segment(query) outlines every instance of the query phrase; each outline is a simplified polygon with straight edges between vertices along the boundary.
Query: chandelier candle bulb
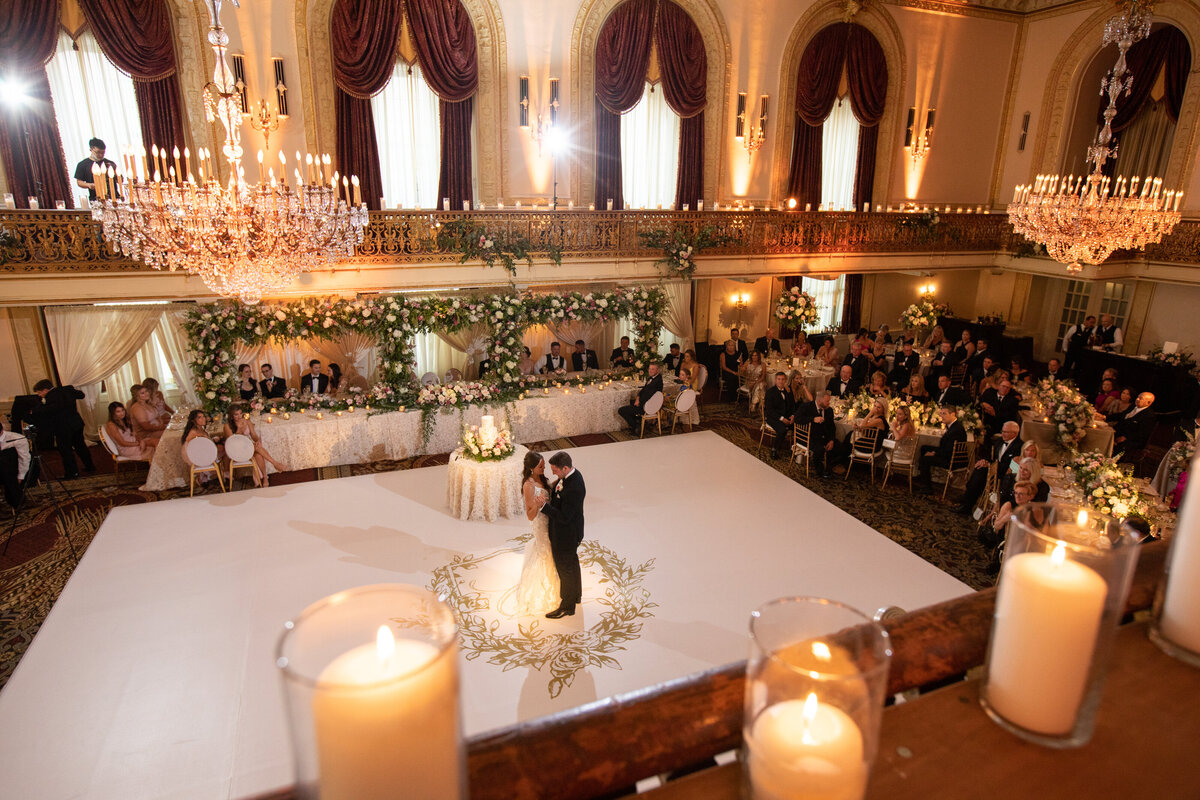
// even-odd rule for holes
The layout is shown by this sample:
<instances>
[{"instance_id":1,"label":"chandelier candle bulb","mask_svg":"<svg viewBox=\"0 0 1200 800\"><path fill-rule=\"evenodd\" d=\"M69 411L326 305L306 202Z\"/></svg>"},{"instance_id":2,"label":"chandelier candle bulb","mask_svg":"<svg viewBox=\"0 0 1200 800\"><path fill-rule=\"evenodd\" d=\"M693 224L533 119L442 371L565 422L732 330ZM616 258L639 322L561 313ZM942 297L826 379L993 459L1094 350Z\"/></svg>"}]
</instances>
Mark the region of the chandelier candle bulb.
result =
<instances>
[{"instance_id":1,"label":"chandelier candle bulb","mask_svg":"<svg viewBox=\"0 0 1200 800\"><path fill-rule=\"evenodd\" d=\"M361 205L361 198L359 177L355 176L352 176L351 181L353 187L354 201L354 205Z\"/></svg>"}]
</instances>

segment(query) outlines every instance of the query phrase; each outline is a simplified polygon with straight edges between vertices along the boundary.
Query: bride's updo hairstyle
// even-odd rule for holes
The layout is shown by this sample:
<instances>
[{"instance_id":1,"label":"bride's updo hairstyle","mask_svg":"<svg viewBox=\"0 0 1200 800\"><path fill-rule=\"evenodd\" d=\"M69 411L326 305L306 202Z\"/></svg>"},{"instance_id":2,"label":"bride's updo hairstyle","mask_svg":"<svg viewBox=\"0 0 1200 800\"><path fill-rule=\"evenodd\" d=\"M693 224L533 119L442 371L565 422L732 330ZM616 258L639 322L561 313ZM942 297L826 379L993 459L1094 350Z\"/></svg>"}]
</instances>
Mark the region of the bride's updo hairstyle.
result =
<instances>
[{"instance_id":1,"label":"bride's updo hairstyle","mask_svg":"<svg viewBox=\"0 0 1200 800\"><path fill-rule=\"evenodd\" d=\"M543 461L543 457L540 453L531 450L526 453L523 463L523 471L521 485L523 486L527 480L531 477L533 469L537 467L537 465Z\"/></svg>"}]
</instances>

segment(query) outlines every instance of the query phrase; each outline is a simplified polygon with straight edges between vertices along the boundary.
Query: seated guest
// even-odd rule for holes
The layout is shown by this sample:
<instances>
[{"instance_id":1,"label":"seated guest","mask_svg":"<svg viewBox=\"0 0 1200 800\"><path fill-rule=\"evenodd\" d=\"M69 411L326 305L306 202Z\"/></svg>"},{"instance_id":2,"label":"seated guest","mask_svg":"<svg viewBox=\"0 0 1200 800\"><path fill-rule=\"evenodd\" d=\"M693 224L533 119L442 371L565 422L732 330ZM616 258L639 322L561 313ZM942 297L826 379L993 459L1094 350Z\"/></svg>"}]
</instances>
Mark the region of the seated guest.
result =
<instances>
[{"instance_id":1,"label":"seated guest","mask_svg":"<svg viewBox=\"0 0 1200 800\"><path fill-rule=\"evenodd\" d=\"M1020 456L1022 458L1031 458L1036 459L1040 462L1040 448L1037 442L1031 440L1024 443L1025 444L1021 447Z\"/></svg>"},{"instance_id":2,"label":"seated guest","mask_svg":"<svg viewBox=\"0 0 1200 800\"><path fill-rule=\"evenodd\" d=\"M876 341L881 341L885 344L892 344L893 340L889 332L889 326L886 324L881 324L876 334Z\"/></svg>"},{"instance_id":3,"label":"seated guest","mask_svg":"<svg viewBox=\"0 0 1200 800\"><path fill-rule=\"evenodd\" d=\"M181 436L181 440L183 448L182 455L184 461L189 463L186 449L189 442L198 437L212 439L206 429L209 422L208 416L200 409L194 409L189 414ZM217 444L218 462L223 462L225 457L223 445ZM211 476L207 472L200 477L202 483L207 483ZM210 466L208 465L192 465L196 466Z\"/></svg>"},{"instance_id":4,"label":"seated guest","mask_svg":"<svg viewBox=\"0 0 1200 800\"><path fill-rule=\"evenodd\" d=\"M252 374L252 367L248 364L243 363L238 366L238 378L237 378L239 393L241 400L246 401L251 399L259 393L259 388Z\"/></svg>"},{"instance_id":5,"label":"seated guest","mask_svg":"<svg viewBox=\"0 0 1200 800\"><path fill-rule=\"evenodd\" d=\"M140 440L135 436L128 415L126 407L119 402L111 402L108 407L108 419L105 425L105 431L109 439L116 448L120 456L147 461L152 460L158 439L150 439Z\"/></svg>"},{"instance_id":6,"label":"seated guest","mask_svg":"<svg viewBox=\"0 0 1200 800\"><path fill-rule=\"evenodd\" d=\"M478 362L478 377L482 378L489 373L491 366L491 360L485 357L485 358ZM528 348L526 348L526 353L528 353Z\"/></svg>"},{"instance_id":7,"label":"seated guest","mask_svg":"<svg viewBox=\"0 0 1200 800\"><path fill-rule=\"evenodd\" d=\"M968 370L971 371L977 368L984 357L994 355L988 349L989 344L987 340L982 338L975 341L974 346L974 352L968 361Z\"/></svg>"},{"instance_id":8,"label":"seated guest","mask_svg":"<svg viewBox=\"0 0 1200 800\"><path fill-rule=\"evenodd\" d=\"M977 395L981 395L988 390L998 388L1000 382L1004 380L1012 381L1007 371L993 364L975 386Z\"/></svg>"},{"instance_id":9,"label":"seated guest","mask_svg":"<svg viewBox=\"0 0 1200 800\"><path fill-rule=\"evenodd\" d=\"M629 404L619 408L618 412L629 426L631 434L640 434L639 423L644 413L643 409L654 394L663 390L663 379L659 371L658 363L652 361L648 368L648 377L646 382Z\"/></svg>"},{"instance_id":10,"label":"seated guest","mask_svg":"<svg viewBox=\"0 0 1200 800\"><path fill-rule=\"evenodd\" d=\"M876 455L882 448L883 441L887 438L889 431L887 420L887 399L880 398L875 400L870 411L866 416L855 421L853 431L835 450L834 463L848 463L854 443L864 430L878 430L873 451Z\"/></svg>"},{"instance_id":11,"label":"seated guest","mask_svg":"<svg viewBox=\"0 0 1200 800\"><path fill-rule=\"evenodd\" d=\"M958 387L951 387L948 373L938 376L936 390L930 393L929 399L943 407L950 406L962 406L970 403L965 391Z\"/></svg>"},{"instance_id":12,"label":"seated guest","mask_svg":"<svg viewBox=\"0 0 1200 800\"><path fill-rule=\"evenodd\" d=\"M1015 484L1012 497L1001 504L993 514L981 520L978 537L981 544L990 549L997 547L1005 539L1005 529L1013 514L1020 507L1034 502L1036 487L1028 481ZM993 573L998 570L999 560L994 560L995 570L990 567L988 571Z\"/></svg>"},{"instance_id":13,"label":"seated guest","mask_svg":"<svg viewBox=\"0 0 1200 800\"><path fill-rule=\"evenodd\" d=\"M982 359L978 361L974 369L969 370L968 374L974 386L977 393L981 393L988 388L992 388L994 381L988 380L996 368L995 360L989 355L984 355ZM988 385L983 385L986 380Z\"/></svg>"},{"instance_id":14,"label":"seated guest","mask_svg":"<svg viewBox=\"0 0 1200 800\"><path fill-rule=\"evenodd\" d=\"M1019 406L1020 398L1018 394L1012 390L1012 383L1008 380L1001 380L996 389L988 389L979 397L982 420L986 429L992 434L1000 431L1004 423L1008 421L1017 421L1019 417Z\"/></svg>"},{"instance_id":15,"label":"seated guest","mask_svg":"<svg viewBox=\"0 0 1200 800\"><path fill-rule=\"evenodd\" d=\"M973 338L969 329L964 329L961 333L960 341L956 342L953 348L958 361L965 361L974 350L973 342ZM967 352L967 345L971 345L971 353Z\"/></svg>"},{"instance_id":16,"label":"seated guest","mask_svg":"<svg viewBox=\"0 0 1200 800\"><path fill-rule=\"evenodd\" d=\"M861 346L864 352L869 351L872 341L868 330L864 327L860 327L851 343L858 342Z\"/></svg>"},{"instance_id":17,"label":"seated guest","mask_svg":"<svg viewBox=\"0 0 1200 800\"><path fill-rule=\"evenodd\" d=\"M227 439L234 434L240 434L249 438L254 443L254 450L253 461L260 471L254 475L254 482L256 486L269 486L266 466L268 461L279 472L287 471L285 466L271 456L262 444L251 417L244 406L240 404L235 404L228 409L226 423L223 429L223 437Z\"/></svg>"},{"instance_id":18,"label":"seated guest","mask_svg":"<svg viewBox=\"0 0 1200 800\"><path fill-rule=\"evenodd\" d=\"M894 440L898 442L917 435L917 430L908 406L902 404L897 407L891 432Z\"/></svg>"},{"instance_id":19,"label":"seated guest","mask_svg":"<svg viewBox=\"0 0 1200 800\"><path fill-rule=\"evenodd\" d=\"M329 366L330 377L329 386L329 393L334 394L339 393L341 389L342 379L342 373L339 363L331 362Z\"/></svg>"},{"instance_id":20,"label":"seated guest","mask_svg":"<svg viewBox=\"0 0 1200 800\"><path fill-rule=\"evenodd\" d=\"M936 324L923 344L923 349L928 350L935 350L939 348L941 344L945 339L944 332L942 326Z\"/></svg>"},{"instance_id":21,"label":"seated guest","mask_svg":"<svg viewBox=\"0 0 1200 800\"><path fill-rule=\"evenodd\" d=\"M543 360L539 372L542 374L550 374L556 372L565 372L567 365L565 358L561 354L561 350L560 343L556 341L551 343L550 352Z\"/></svg>"},{"instance_id":22,"label":"seated guest","mask_svg":"<svg viewBox=\"0 0 1200 800\"><path fill-rule=\"evenodd\" d=\"M719 364L722 389L736 388L739 384L738 377L743 358L737 352L736 343L732 340L726 340L725 349L719 356Z\"/></svg>"},{"instance_id":23,"label":"seated guest","mask_svg":"<svg viewBox=\"0 0 1200 800\"><path fill-rule=\"evenodd\" d=\"M924 403L929 401L930 396L925 387L923 378L918 374L914 372L909 378L908 383L900 392L902 399L907 402L919 402Z\"/></svg>"},{"instance_id":24,"label":"seated guest","mask_svg":"<svg viewBox=\"0 0 1200 800\"><path fill-rule=\"evenodd\" d=\"M828 367L837 367L840 363L840 355L832 336L826 336L816 354L816 359Z\"/></svg>"},{"instance_id":25,"label":"seated guest","mask_svg":"<svg viewBox=\"0 0 1200 800\"><path fill-rule=\"evenodd\" d=\"M520 374L525 376L537 374L537 363L532 357L530 348L526 346L522 346L523 356L519 363L519 368ZM481 375L483 371L481 367Z\"/></svg>"},{"instance_id":26,"label":"seated guest","mask_svg":"<svg viewBox=\"0 0 1200 800\"><path fill-rule=\"evenodd\" d=\"M1111 379L1103 379L1101 383L1099 392L1093 402L1094 406L1099 413L1104 414L1109 413L1108 408L1111 401L1119 397L1120 393Z\"/></svg>"},{"instance_id":27,"label":"seated guest","mask_svg":"<svg viewBox=\"0 0 1200 800\"><path fill-rule=\"evenodd\" d=\"M309 363L309 373L305 373L299 380L299 389L301 394L309 393L320 394L327 394L329 390L329 376L322 373L320 360L312 359Z\"/></svg>"},{"instance_id":28,"label":"seated guest","mask_svg":"<svg viewBox=\"0 0 1200 800\"><path fill-rule=\"evenodd\" d=\"M842 365L851 367L854 379L861 385L866 383L872 365L870 360L863 352L863 346L861 342L856 340L850 344L850 353L843 359Z\"/></svg>"},{"instance_id":29,"label":"seated guest","mask_svg":"<svg viewBox=\"0 0 1200 800\"><path fill-rule=\"evenodd\" d=\"M950 464L955 443L966 442L966 430L958 419L957 409L952 406L942 406L939 410L940 417L945 427L941 440L936 447L926 446L920 450L920 479L923 486L927 489L932 487L931 470L933 466L948 468Z\"/></svg>"},{"instance_id":30,"label":"seated guest","mask_svg":"<svg viewBox=\"0 0 1200 800\"><path fill-rule=\"evenodd\" d=\"M286 392L286 385L284 380L274 376L272 364L267 363L263 363L260 368L263 378L259 383L260 393L264 399L272 399L284 397Z\"/></svg>"},{"instance_id":31,"label":"seated guest","mask_svg":"<svg viewBox=\"0 0 1200 800\"><path fill-rule=\"evenodd\" d=\"M782 355L781 346L779 340L775 337L775 333L772 329L768 328L765 332L764 336L758 338L755 343L754 350L768 357L772 352Z\"/></svg>"},{"instance_id":32,"label":"seated guest","mask_svg":"<svg viewBox=\"0 0 1200 800\"><path fill-rule=\"evenodd\" d=\"M890 389L887 382L887 377L882 371L875 371L871 376L871 384L867 387L869 393L876 397L883 397L885 398L890 396Z\"/></svg>"},{"instance_id":33,"label":"seated guest","mask_svg":"<svg viewBox=\"0 0 1200 800\"><path fill-rule=\"evenodd\" d=\"M855 394L860 390L861 384L854 378L852 368L848 365L842 365L839 376L835 376L829 380L826 389L835 397L843 397Z\"/></svg>"},{"instance_id":34,"label":"seated guest","mask_svg":"<svg viewBox=\"0 0 1200 800\"><path fill-rule=\"evenodd\" d=\"M740 358L740 364L748 360L749 354L746 342L740 338L740 334L738 328L730 328L730 339L726 341L731 341L735 344L735 349Z\"/></svg>"},{"instance_id":35,"label":"seated guest","mask_svg":"<svg viewBox=\"0 0 1200 800\"><path fill-rule=\"evenodd\" d=\"M686 375L688 387L700 391L699 381L700 379L700 365L696 357L695 351L690 348L684 353L679 370L679 378L682 381Z\"/></svg>"},{"instance_id":36,"label":"seated guest","mask_svg":"<svg viewBox=\"0 0 1200 800\"><path fill-rule=\"evenodd\" d=\"M1156 413L1150 408L1156 398L1151 392L1143 392L1138 395L1134 405L1118 418L1115 418L1115 426L1114 452L1120 452L1124 456L1142 451L1146 447L1156 424Z\"/></svg>"},{"instance_id":37,"label":"seated guest","mask_svg":"<svg viewBox=\"0 0 1200 800\"><path fill-rule=\"evenodd\" d=\"M801 425L810 425L810 447L811 459L815 461L812 467L820 469L821 478L831 478L832 456L836 443L836 425L831 404L831 394L827 391L823 391L818 394L815 404L807 403L797 408L796 422Z\"/></svg>"},{"instance_id":38,"label":"seated guest","mask_svg":"<svg viewBox=\"0 0 1200 800\"><path fill-rule=\"evenodd\" d=\"M741 366L740 373L749 392L749 412L753 412L762 401L766 388L766 368L763 362L763 353L756 349L750 355L750 360Z\"/></svg>"},{"instance_id":39,"label":"seated guest","mask_svg":"<svg viewBox=\"0 0 1200 800\"><path fill-rule=\"evenodd\" d=\"M571 355L573 371L595 370L599 369L597 354L591 349L587 349L584 340L580 339L574 343L574 351Z\"/></svg>"},{"instance_id":40,"label":"seated guest","mask_svg":"<svg viewBox=\"0 0 1200 800\"><path fill-rule=\"evenodd\" d=\"M1020 357L1015 356L1011 359L1010 374L1010 380L1014 383L1026 383L1030 382L1030 373L1024 366Z\"/></svg>"},{"instance_id":41,"label":"seated guest","mask_svg":"<svg viewBox=\"0 0 1200 800\"><path fill-rule=\"evenodd\" d=\"M1066 375L1062 367L1061 361L1056 357L1050 359L1047 366L1047 373L1046 377L1053 381L1059 381L1065 379Z\"/></svg>"},{"instance_id":42,"label":"seated guest","mask_svg":"<svg viewBox=\"0 0 1200 800\"><path fill-rule=\"evenodd\" d=\"M1111 380L1114 385L1119 385L1119 378L1118 369L1111 367L1104 370L1101 377L1101 380Z\"/></svg>"},{"instance_id":43,"label":"seated guest","mask_svg":"<svg viewBox=\"0 0 1200 800\"><path fill-rule=\"evenodd\" d=\"M1002 477L1008 473L1010 464L1019 454L1023 444L1018 435L1020 427L1016 421L1008 421L1003 424L1001 431L1001 438L990 442L975 463L974 468L968 479L957 512L968 515L986 486L989 467L992 463L996 464L997 478Z\"/></svg>"},{"instance_id":44,"label":"seated guest","mask_svg":"<svg viewBox=\"0 0 1200 800\"><path fill-rule=\"evenodd\" d=\"M885 372L888 368L886 345L880 338L876 338L869 349L863 352L869 359L872 371L876 370Z\"/></svg>"},{"instance_id":45,"label":"seated guest","mask_svg":"<svg viewBox=\"0 0 1200 800\"><path fill-rule=\"evenodd\" d=\"M1104 412L1106 419L1112 418L1113 421L1119 419L1134 405L1133 400L1132 391L1128 386L1121 389L1117 398L1110 400Z\"/></svg>"},{"instance_id":46,"label":"seated guest","mask_svg":"<svg viewBox=\"0 0 1200 800\"><path fill-rule=\"evenodd\" d=\"M803 334L798 334L794 342L791 350L791 354L793 358L809 359L813 357L813 350L807 338Z\"/></svg>"},{"instance_id":47,"label":"seated guest","mask_svg":"<svg viewBox=\"0 0 1200 800\"><path fill-rule=\"evenodd\" d=\"M668 354L664 359L664 369L676 377L679 377L680 367L683 361L683 356L678 343L674 343L670 345Z\"/></svg>"},{"instance_id":48,"label":"seated guest","mask_svg":"<svg viewBox=\"0 0 1200 800\"><path fill-rule=\"evenodd\" d=\"M937 377L944 374L949 376L953 368L958 362L957 357L954 352L949 341L942 341L930 364L930 368L927 378L927 387L932 391L932 386L936 385Z\"/></svg>"},{"instance_id":49,"label":"seated guest","mask_svg":"<svg viewBox=\"0 0 1200 800\"><path fill-rule=\"evenodd\" d=\"M610 368L614 369L625 368L633 368L635 361L634 353L630 346L630 338L627 336L622 336L618 347L613 349L610 355Z\"/></svg>"},{"instance_id":50,"label":"seated guest","mask_svg":"<svg viewBox=\"0 0 1200 800\"><path fill-rule=\"evenodd\" d=\"M156 447L168 423L159 415L157 410L151 403L150 391L144 386L139 384L132 387L132 396L135 400L127 410L127 415L130 420L133 434L137 440Z\"/></svg>"},{"instance_id":51,"label":"seated guest","mask_svg":"<svg viewBox=\"0 0 1200 800\"><path fill-rule=\"evenodd\" d=\"M159 416L165 423L169 422L174 413L174 411L167 403L158 381L152 377L147 377L142 381L142 385L150 391L150 403L156 410Z\"/></svg>"},{"instance_id":52,"label":"seated guest","mask_svg":"<svg viewBox=\"0 0 1200 800\"><path fill-rule=\"evenodd\" d=\"M30 484L37 475L30 476L29 470L31 462L30 450L31 442L24 436L8 429L7 425L0 418L0 483L3 487L4 498L11 508L16 509L23 500L27 476L31 477Z\"/></svg>"},{"instance_id":53,"label":"seated guest","mask_svg":"<svg viewBox=\"0 0 1200 800\"><path fill-rule=\"evenodd\" d=\"M792 395L787 386L787 375L783 372L776 372L773 385L765 394L764 403L764 420L774 431L771 455L771 459L779 459L782 449L791 447L791 430L795 420L796 405Z\"/></svg>"},{"instance_id":54,"label":"seated guest","mask_svg":"<svg viewBox=\"0 0 1200 800\"><path fill-rule=\"evenodd\" d=\"M1017 483L1024 482L1029 482L1035 487L1034 502L1045 502L1049 496L1049 485L1043 478L1043 468L1039 458L1032 456L1028 456L1024 454L1010 462L1008 471L999 476L997 492L998 496L997 503L1011 502L1013 498L1014 488Z\"/></svg>"},{"instance_id":55,"label":"seated guest","mask_svg":"<svg viewBox=\"0 0 1200 800\"><path fill-rule=\"evenodd\" d=\"M910 377L915 374L919 377L920 363L920 356L914 351L912 341L905 340L901 346L900 350L895 357L895 364L888 377L890 382L898 386L903 386L909 383Z\"/></svg>"},{"instance_id":56,"label":"seated guest","mask_svg":"<svg viewBox=\"0 0 1200 800\"><path fill-rule=\"evenodd\" d=\"M791 387L792 395L798 406L803 403L813 403L815 400L807 385L807 381L801 372L797 371L792 375Z\"/></svg>"}]
</instances>

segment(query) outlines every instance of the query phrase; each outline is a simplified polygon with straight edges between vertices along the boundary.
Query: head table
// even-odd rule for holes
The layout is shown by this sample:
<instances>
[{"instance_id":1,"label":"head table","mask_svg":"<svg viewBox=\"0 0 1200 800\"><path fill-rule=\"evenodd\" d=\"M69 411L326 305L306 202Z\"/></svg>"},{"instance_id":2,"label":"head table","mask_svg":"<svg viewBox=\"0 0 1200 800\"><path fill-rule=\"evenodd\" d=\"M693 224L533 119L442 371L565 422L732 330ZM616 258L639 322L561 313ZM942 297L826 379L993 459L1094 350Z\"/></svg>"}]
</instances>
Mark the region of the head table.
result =
<instances>
[{"instance_id":1,"label":"head table","mask_svg":"<svg viewBox=\"0 0 1200 800\"><path fill-rule=\"evenodd\" d=\"M535 388L525 399L504 403L444 407L434 411L434 427L426 442L422 440L422 410L388 411L357 409L353 412L322 411L320 420L315 412L291 412L288 420L281 414L258 414L254 425L267 452L293 470L404 459L424 454L453 452L460 444L463 424L477 424L484 414L494 415L499 423L506 420L516 442L534 442L621 429L625 425L616 410L627 403L641 381L616 381L607 386ZM187 487L189 470L182 454L180 437L188 410L180 409L173 417L156 450L143 491Z\"/></svg>"}]
</instances>

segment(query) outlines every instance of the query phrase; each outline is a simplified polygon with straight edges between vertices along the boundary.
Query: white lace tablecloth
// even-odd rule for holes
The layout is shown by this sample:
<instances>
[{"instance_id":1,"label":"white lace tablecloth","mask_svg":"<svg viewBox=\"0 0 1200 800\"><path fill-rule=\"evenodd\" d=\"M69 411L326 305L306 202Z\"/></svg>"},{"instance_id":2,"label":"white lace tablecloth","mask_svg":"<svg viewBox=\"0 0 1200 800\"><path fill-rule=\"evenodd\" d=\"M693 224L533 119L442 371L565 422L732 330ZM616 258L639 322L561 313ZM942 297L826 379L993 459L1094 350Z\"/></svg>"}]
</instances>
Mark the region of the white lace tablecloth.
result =
<instances>
[{"instance_id":1,"label":"white lace tablecloth","mask_svg":"<svg viewBox=\"0 0 1200 800\"><path fill-rule=\"evenodd\" d=\"M524 503L521 494L521 481L523 460L528 448L517 444L512 455L500 461L479 462L463 456L461 447L452 453L448 465L446 489L446 500L452 514L461 520L478 519L493 521L500 517L516 517L524 513Z\"/></svg>"},{"instance_id":2,"label":"white lace tablecloth","mask_svg":"<svg viewBox=\"0 0 1200 800\"><path fill-rule=\"evenodd\" d=\"M807 367L795 368L791 358L771 358L764 362L767 369L769 383L773 383L773 375L777 372L783 371L788 375L789 383L797 372L801 373L808 389L814 398L825 389L829 381L835 373L834 368L819 366L814 360L809 360Z\"/></svg>"},{"instance_id":3,"label":"white lace tablecloth","mask_svg":"<svg viewBox=\"0 0 1200 800\"><path fill-rule=\"evenodd\" d=\"M314 413L291 413L289 421L277 414L271 423L264 414L256 419L255 427L266 450L291 470L404 459L428 453L449 453L459 446L463 423L477 424L483 414L495 415L498 424L506 419L516 441L528 443L621 429L625 425L616 410L627 403L639 384L619 381L606 388L549 388L547 392L540 390L507 406L501 404L471 406L467 408L449 407L434 413L434 427L426 445L422 446L421 411L368 412L361 407L352 413L324 411L319 421ZM186 487L188 470L181 453L179 436L186 416L175 415L154 456L144 490Z\"/></svg>"}]
</instances>

